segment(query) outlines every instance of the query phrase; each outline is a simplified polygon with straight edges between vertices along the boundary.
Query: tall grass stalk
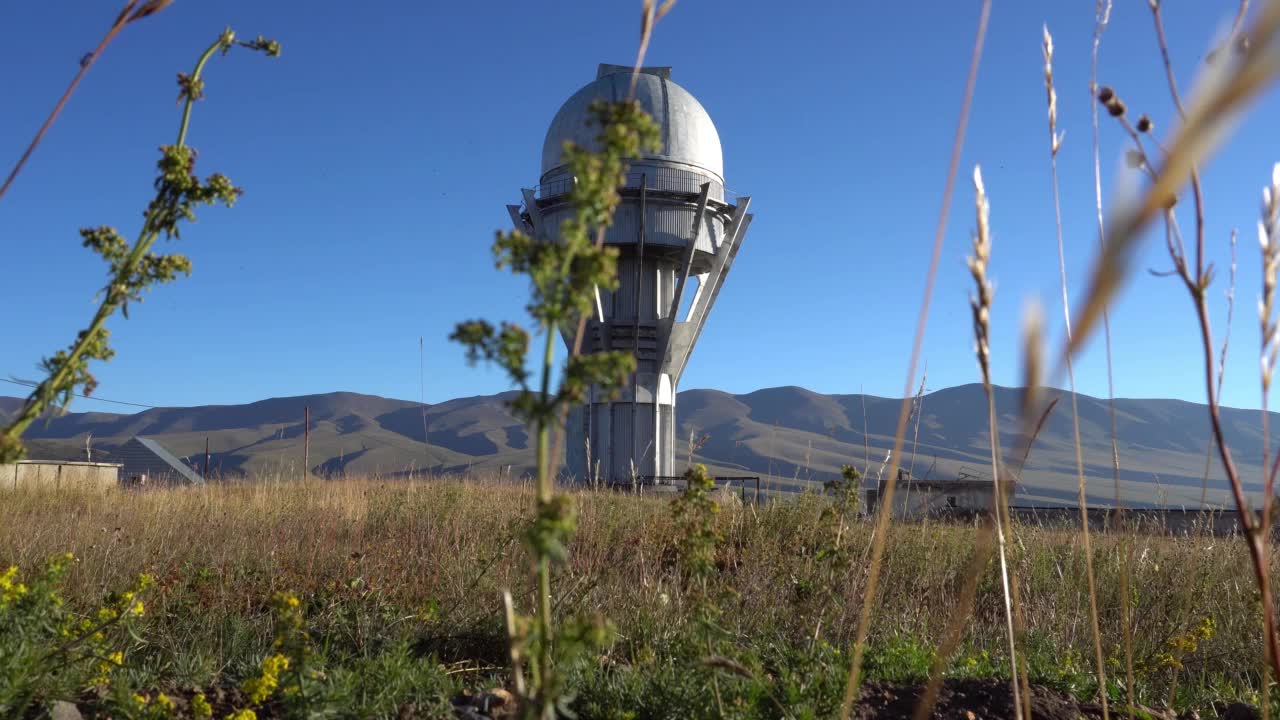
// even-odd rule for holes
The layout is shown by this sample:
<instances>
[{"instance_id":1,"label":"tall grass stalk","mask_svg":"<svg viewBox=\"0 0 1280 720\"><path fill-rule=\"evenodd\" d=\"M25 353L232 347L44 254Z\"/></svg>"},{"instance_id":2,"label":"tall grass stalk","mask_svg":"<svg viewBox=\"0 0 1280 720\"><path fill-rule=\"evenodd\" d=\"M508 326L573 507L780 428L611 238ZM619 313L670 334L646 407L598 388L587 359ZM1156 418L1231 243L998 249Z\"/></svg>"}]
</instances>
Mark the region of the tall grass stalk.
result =
<instances>
[{"instance_id":1,"label":"tall grass stalk","mask_svg":"<svg viewBox=\"0 0 1280 720\"><path fill-rule=\"evenodd\" d=\"M523 633L521 620L508 624L518 631L510 637L515 675L527 664L532 684L521 699L526 715L551 720L562 710L564 677L559 668L586 649L586 640L603 641L609 633L600 623L590 632L581 623L556 636L552 590L552 564L568 561L568 544L577 526L572 496L555 494L555 463L568 410L584 402L592 388L614 393L636 368L634 355L617 351L579 354L583 331L599 288L617 288L617 249L603 247L603 238L621 198L619 190L625 183L628 160L653 149L658 143L658 127L633 98L619 102L597 101L591 105L592 123L599 128L599 150L593 152L567 141L563 156L575 180L569 193L574 215L561 223L557 237L532 237L520 229L499 234L492 247L497 265L530 276L533 298L527 307L544 343L533 383L525 364L531 337L522 327L504 322L499 329L480 319L459 324L451 338L466 346L468 360L473 363L481 359L499 364L519 391L511 406L515 415L533 427L536 444L535 518L525 537L534 563L537 611L532 621L533 633ZM555 365L555 346L563 330L576 325L577 330L563 371Z\"/></svg>"},{"instance_id":2,"label":"tall grass stalk","mask_svg":"<svg viewBox=\"0 0 1280 720\"><path fill-rule=\"evenodd\" d=\"M1007 635L1015 716L1021 719L1023 711L1018 680L1018 658L1014 628L1014 611L1011 598L1007 543L1008 521L1008 504L1000 471L1001 463L998 420L990 370L990 315L992 300L992 288L987 276L991 245L989 219L989 205L979 168L975 167L973 179L974 183L977 223L973 244L974 253L968 263L975 282L976 292L972 305L976 347L988 409L989 446L991 454L994 508L993 517L996 533ZM1087 558L1089 550L1086 544L1085 550Z\"/></svg>"},{"instance_id":3,"label":"tall grass stalk","mask_svg":"<svg viewBox=\"0 0 1280 720\"><path fill-rule=\"evenodd\" d=\"M873 543L850 666L842 703L841 718L847 720L851 716L861 679L862 664L883 561L887 531L893 511L893 491L910 408L909 398L924 337L935 278L940 259L950 202L957 173L991 7L991 0L984 0L980 15L945 182L935 235L909 361L903 399L900 408L892 452L892 462L887 480L881 489Z\"/></svg>"},{"instance_id":4,"label":"tall grass stalk","mask_svg":"<svg viewBox=\"0 0 1280 720\"><path fill-rule=\"evenodd\" d=\"M0 435L0 463L20 459L24 452L20 438L27 428L60 400L64 406L80 386L88 396L98 384L89 369L89 360L108 361L115 353L109 346L106 321L119 310L127 320L129 302L141 302L144 291L154 284L168 282L183 274L190 274L190 262L181 255L158 255L150 251L159 237L178 238L180 221L195 221L194 209L200 205L220 203L230 208L243 191L222 174L213 174L202 182L194 175L195 151L186 144L193 106L203 95L205 65L213 55L240 46L275 56L280 52L279 44L259 37L249 42L238 41L229 27L200 55L192 74L178 73L182 111L175 144L162 147L155 197L147 207L141 229L132 245L111 227L86 228L81 230L84 246L101 255L108 264L109 278L100 303L88 326L69 347L44 360L41 368L47 373ZM130 5L120 17L139 18L145 10L156 11L168 3L149 2L129 15Z\"/></svg>"},{"instance_id":5,"label":"tall grass stalk","mask_svg":"<svg viewBox=\"0 0 1280 720\"><path fill-rule=\"evenodd\" d=\"M1263 216L1259 232L1263 250L1264 297L1259 309L1262 334L1262 414L1264 493L1260 519L1255 518L1246 498L1223 434L1219 414L1220 393L1215 392L1211 329L1207 301L1207 289L1212 280L1212 267L1206 267L1203 256L1205 213L1197 163L1191 162L1188 168L1193 194L1196 228L1196 250L1194 271L1188 267L1184 252L1171 258L1195 305L1201 332L1210 416L1216 441L1235 494L1242 524L1246 528L1262 603L1265 658L1280 681L1280 639L1277 635L1270 579L1271 505L1274 492L1275 472L1267 473L1269 442L1269 421L1266 409L1272 369L1275 362L1275 326L1271 319L1270 295L1274 294L1276 255L1269 252L1270 242L1267 231L1268 205L1275 202L1275 189L1270 196L1264 191ZM1264 67L1256 81L1270 81L1280 69L1280 50L1275 48L1280 21L1280 3L1272 2L1255 24L1256 30L1248 34L1250 42L1240 50L1246 64L1252 57L1260 34L1270 46L1270 67ZM1160 0L1148 0L1170 96L1179 115L1185 124L1189 114L1181 99L1165 36ZM1170 207L1165 214L1175 233L1174 211ZM1272 186L1280 185L1280 169L1273 173ZM1269 694L1269 683L1264 683L1264 698ZM1242 5L1237 22L1248 8ZM1272 204L1271 210L1274 230L1274 208Z\"/></svg>"},{"instance_id":6,"label":"tall grass stalk","mask_svg":"<svg viewBox=\"0 0 1280 720\"><path fill-rule=\"evenodd\" d=\"M1095 7L1095 24L1091 51L1090 80L1093 182L1098 247L1100 252L1104 249L1105 225L1102 202L1102 189L1100 165L1100 133L1098 104L1091 101L1098 91L1099 51L1102 37L1109 23L1112 7L1112 0L1097 0ZM1120 481L1120 461L1118 449L1118 430L1116 412L1113 354L1109 306L1103 306L1102 317L1108 393L1108 411L1115 506L1112 515L1117 521L1121 518L1123 506ZM1129 601L1121 602L1121 621L1125 663L1127 712L1129 720L1133 720L1135 711L1132 630ZM1133 555L1131 546L1125 550L1123 567L1120 577L1121 598L1129 598ZM1207 482L1209 445L1206 449L1205 483ZM1201 505L1204 506L1203 483Z\"/></svg>"},{"instance_id":7,"label":"tall grass stalk","mask_svg":"<svg viewBox=\"0 0 1280 720\"><path fill-rule=\"evenodd\" d=\"M923 410L923 398L927 377L927 363L922 371L921 380L914 399L913 406L913 413L914 417L911 459L907 472L908 477L914 477L914 468L918 446L918 436Z\"/></svg>"},{"instance_id":8,"label":"tall grass stalk","mask_svg":"<svg viewBox=\"0 0 1280 720\"><path fill-rule=\"evenodd\" d=\"M869 475L869 447L868 426L866 408L866 396L864 387L860 385L860 395L863 426L863 430L862 434L864 443L864 466L862 471L864 476Z\"/></svg>"},{"instance_id":9,"label":"tall grass stalk","mask_svg":"<svg viewBox=\"0 0 1280 720\"><path fill-rule=\"evenodd\" d=\"M1272 509L1276 471L1267 472L1270 428L1268 406L1269 392L1280 347L1280 324L1275 320L1274 308L1277 274L1280 269L1280 162L1273 167L1270 186L1263 190L1261 213L1258 229L1262 260L1263 291L1259 305L1260 323L1260 342L1262 438L1262 468L1266 473L1260 532L1265 539L1262 544L1264 568L1271 568ZM1270 683L1263 683L1264 713L1269 713ZM1275 650L1272 645L1264 643L1265 661L1272 661ZM1280 466L1280 453L1277 453L1277 465ZM1271 614L1264 603L1264 613Z\"/></svg>"},{"instance_id":10,"label":"tall grass stalk","mask_svg":"<svg viewBox=\"0 0 1280 720\"><path fill-rule=\"evenodd\" d=\"M149 0L139 7L140 0L128 0L98 45L80 61L78 70L71 82L0 187L0 200L5 195L64 108L82 80L113 39L128 25L155 14L172 4L173 0Z\"/></svg>"},{"instance_id":11,"label":"tall grass stalk","mask_svg":"<svg viewBox=\"0 0 1280 720\"><path fill-rule=\"evenodd\" d=\"M676 0L664 0L660 6L654 0L642 0L642 19L636 59L632 70L627 98L628 102L634 101L639 76L653 32L657 24L675 5ZM589 313L583 311L578 318L572 340L569 345L569 355L570 361L580 355L584 340ZM553 435L551 457L559 459L564 437L564 433L569 407L564 407L560 414ZM604 247L606 227L601 226L595 230L594 251L600 253ZM632 472L634 485L635 468L633 463ZM587 458L589 462L591 456L588 448Z\"/></svg>"},{"instance_id":12,"label":"tall grass stalk","mask_svg":"<svg viewBox=\"0 0 1280 720\"><path fill-rule=\"evenodd\" d=\"M1211 268L1204 267L1199 239L1194 269L1188 262L1173 206L1178 192L1222 138L1225 123L1280 75L1280 1L1269 2L1244 35L1250 39L1247 45L1237 45L1237 57L1217 58L1195 100L1180 113L1183 120L1171 143L1162 146L1164 163L1157 165L1145 151L1139 133L1125 116L1126 107L1111 88L1100 88L1098 98L1132 139L1142 168L1152 177L1152 183L1136 202L1121 208L1109 223L1107 246L1093 268L1091 283L1077 321L1078 328L1093 327L1099 312L1127 276L1140 231L1159 213L1165 220L1167 249L1176 274L1191 298L1199 327L1207 407L1212 433L1237 509L1261 601L1266 659L1274 676L1280 679L1280 642L1275 629L1274 606L1268 569L1267 530L1251 507L1225 435L1216 385L1214 345L1206 292L1212 280ZM1178 94L1163 34L1159 3L1150 3L1172 95ZM1083 328L1063 347L1064 358L1075 352L1087 332ZM1197 227L1203 226L1203 205L1197 204Z\"/></svg>"},{"instance_id":13,"label":"tall grass stalk","mask_svg":"<svg viewBox=\"0 0 1280 720\"><path fill-rule=\"evenodd\" d=\"M973 174L975 197L976 230L973 235L972 255L968 258L968 266L975 283L975 293L970 301L976 354L982 379L987 408L990 456L993 481L992 504L990 520L994 533L1002 594L1005 636L1009 657L1010 680L1015 718L1024 718L1023 691L1019 679L1019 659L1015 629L1015 615L1009 570L1007 533L1011 530L1002 476L998 421L990 370L990 318L993 290L987 274L991 250L989 204L979 167L975 166ZM990 558L992 530L985 524L978 527L973 554L963 588L934 661L926 689L914 712L914 720L922 720L931 716L944 673L961 638L964 626L971 612L978 579L982 574Z\"/></svg>"},{"instance_id":14,"label":"tall grass stalk","mask_svg":"<svg viewBox=\"0 0 1280 720\"><path fill-rule=\"evenodd\" d=\"M1221 398L1233 324L1237 266L1237 246L1238 230L1233 228L1230 238L1230 262L1228 286L1224 294L1227 302L1226 323L1223 340L1219 352L1216 391ZM1211 437L1206 443L1204 470L1202 476L1200 504L1201 508L1207 507L1208 503L1207 493L1208 481L1213 455L1214 444ZM1264 419L1266 414L1264 409Z\"/></svg>"},{"instance_id":15,"label":"tall grass stalk","mask_svg":"<svg viewBox=\"0 0 1280 720\"><path fill-rule=\"evenodd\" d=\"M1093 635L1101 707L1104 720L1109 716L1105 662L1098 616L1097 592L1088 519L1087 497L1077 395L1075 388L1074 365L1072 357L1068 354L1066 363L1072 409L1073 438L1078 486L1078 497L1081 525L1081 540L1085 552L1091 628ZM1063 138L1057 131L1057 99L1053 74L1053 41L1046 25L1043 29L1042 47L1044 62L1044 73L1047 98L1047 121L1050 141L1049 154L1055 215L1055 224L1065 333L1069 343L1072 332L1068 286L1065 264L1065 254L1058 175L1056 162Z\"/></svg>"}]
</instances>

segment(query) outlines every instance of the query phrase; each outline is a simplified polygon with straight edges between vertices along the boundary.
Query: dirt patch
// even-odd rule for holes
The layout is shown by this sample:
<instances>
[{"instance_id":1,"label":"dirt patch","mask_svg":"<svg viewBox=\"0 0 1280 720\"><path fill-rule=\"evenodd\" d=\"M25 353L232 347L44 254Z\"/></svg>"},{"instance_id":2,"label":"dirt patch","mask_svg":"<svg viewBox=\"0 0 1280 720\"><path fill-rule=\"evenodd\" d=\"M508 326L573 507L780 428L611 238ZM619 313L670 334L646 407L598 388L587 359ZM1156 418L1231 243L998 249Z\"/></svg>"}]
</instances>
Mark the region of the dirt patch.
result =
<instances>
[{"instance_id":1,"label":"dirt patch","mask_svg":"<svg viewBox=\"0 0 1280 720\"><path fill-rule=\"evenodd\" d=\"M932 717L950 720L973 720L977 718L1015 718L1011 688L1008 682L996 680L955 680L945 682L939 694ZM872 683L864 685L854 716L860 720L888 718L911 718L924 692L924 686L911 687ZM1032 717L1045 720L1070 720L1102 718L1101 706L1091 703L1081 703L1066 694L1039 686L1031 686Z\"/></svg>"},{"instance_id":2,"label":"dirt patch","mask_svg":"<svg viewBox=\"0 0 1280 720\"><path fill-rule=\"evenodd\" d=\"M1009 682L999 680L951 680L944 683L931 717L946 720L972 720L992 718L1014 718L1014 705ZM859 720L879 720L893 718L911 718L924 690L924 686L905 686L871 683L865 685L853 716ZM1080 702L1068 694L1033 684L1031 688L1031 716L1039 720L1073 720L1102 718L1101 706L1092 702ZM1215 708L1216 717L1234 720L1253 720L1261 717L1257 709L1242 703L1221 703ZM1177 715L1171 712L1140 706L1134 716L1162 720L1193 720L1202 717L1192 712ZM1123 708L1113 705L1111 717L1119 717L1123 712ZM1204 717L1215 717L1214 712Z\"/></svg>"}]
</instances>

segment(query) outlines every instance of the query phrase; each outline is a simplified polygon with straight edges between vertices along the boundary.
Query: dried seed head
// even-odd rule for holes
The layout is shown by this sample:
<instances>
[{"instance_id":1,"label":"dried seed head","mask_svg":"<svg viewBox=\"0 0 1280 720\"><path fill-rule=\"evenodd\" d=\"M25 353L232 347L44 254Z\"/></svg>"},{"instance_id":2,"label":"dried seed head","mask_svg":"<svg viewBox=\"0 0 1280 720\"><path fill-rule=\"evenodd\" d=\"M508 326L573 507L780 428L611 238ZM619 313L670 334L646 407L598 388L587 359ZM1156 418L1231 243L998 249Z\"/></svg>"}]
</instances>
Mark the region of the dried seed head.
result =
<instances>
[{"instance_id":1,"label":"dried seed head","mask_svg":"<svg viewBox=\"0 0 1280 720\"><path fill-rule=\"evenodd\" d=\"M1100 33L1102 29L1108 25L1112 6L1111 0L1097 0L1095 8L1095 19L1096 27L1095 32Z\"/></svg>"},{"instance_id":2,"label":"dried seed head","mask_svg":"<svg viewBox=\"0 0 1280 720\"><path fill-rule=\"evenodd\" d=\"M1098 100L1105 105L1109 103L1115 96L1114 90L1108 86L1103 86L1097 93Z\"/></svg>"},{"instance_id":3,"label":"dried seed head","mask_svg":"<svg viewBox=\"0 0 1280 720\"><path fill-rule=\"evenodd\" d=\"M975 166L973 175L977 227L973 237L972 256L968 258L967 264L975 283L976 292L970 301L975 339L975 349L984 383L990 383L990 347L989 343L990 311L993 289L987 275L987 267L990 257L989 205L979 166Z\"/></svg>"},{"instance_id":4,"label":"dried seed head","mask_svg":"<svg viewBox=\"0 0 1280 720\"><path fill-rule=\"evenodd\" d=\"M150 0L137 9L129 18L128 22L133 22L145 18L162 10L172 4L173 0Z\"/></svg>"},{"instance_id":5,"label":"dried seed head","mask_svg":"<svg viewBox=\"0 0 1280 720\"><path fill-rule=\"evenodd\" d=\"M1261 212L1257 227L1262 259L1263 282L1258 307L1261 335L1261 376L1264 392L1270 388L1280 346L1280 325L1275 318L1275 305L1278 273L1280 273L1280 163L1273 168L1271 186L1264 188Z\"/></svg>"},{"instance_id":6,"label":"dried seed head","mask_svg":"<svg viewBox=\"0 0 1280 720\"><path fill-rule=\"evenodd\" d=\"M1147 115L1143 114L1138 120L1136 124L1136 129L1142 133L1148 133L1153 129L1154 125L1150 118Z\"/></svg>"},{"instance_id":7,"label":"dried seed head","mask_svg":"<svg viewBox=\"0 0 1280 720\"><path fill-rule=\"evenodd\" d=\"M1107 109L1112 117L1119 117L1124 115L1126 111L1126 105L1118 98L1114 98L1106 104Z\"/></svg>"},{"instance_id":8,"label":"dried seed head","mask_svg":"<svg viewBox=\"0 0 1280 720\"><path fill-rule=\"evenodd\" d=\"M1053 66L1053 54L1054 50L1052 37L1046 24L1043 28L1042 50L1044 61L1044 74L1047 97L1047 113L1048 123L1051 139L1051 155L1056 156L1061 144L1061 135L1057 132L1056 125L1057 114L1056 109L1057 97L1054 85Z\"/></svg>"}]
</instances>

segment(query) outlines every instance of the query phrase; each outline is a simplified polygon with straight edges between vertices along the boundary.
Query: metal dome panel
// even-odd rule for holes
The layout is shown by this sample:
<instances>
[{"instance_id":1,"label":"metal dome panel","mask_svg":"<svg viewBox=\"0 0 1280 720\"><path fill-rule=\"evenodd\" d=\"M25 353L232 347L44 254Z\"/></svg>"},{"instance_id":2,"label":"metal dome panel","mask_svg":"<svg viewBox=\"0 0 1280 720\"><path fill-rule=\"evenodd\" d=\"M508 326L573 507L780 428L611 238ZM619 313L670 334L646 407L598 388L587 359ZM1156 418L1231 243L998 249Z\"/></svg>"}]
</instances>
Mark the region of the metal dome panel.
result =
<instances>
[{"instance_id":1,"label":"metal dome panel","mask_svg":"<svg viewBox=\"0 0 1280 720\"><path fill-rule=\"evenodd\" d=\"M661 146L658 152L644 154L642 158L684 164L712 174L723 182L723 159L719 135L708 113L693 95L669 79L670 68L644 68L637 79L636 98L661 128ZM597 149L595 138L599 131L597 127L588 125L590 103L597 99L620 100L627 98L631 79L631 68L601 65L600 77L579 90L564 103L553 119L545 138L541 167L544 178L562 165L563 144L567 139L590 149Z\"/></svg>"}]
</instances>

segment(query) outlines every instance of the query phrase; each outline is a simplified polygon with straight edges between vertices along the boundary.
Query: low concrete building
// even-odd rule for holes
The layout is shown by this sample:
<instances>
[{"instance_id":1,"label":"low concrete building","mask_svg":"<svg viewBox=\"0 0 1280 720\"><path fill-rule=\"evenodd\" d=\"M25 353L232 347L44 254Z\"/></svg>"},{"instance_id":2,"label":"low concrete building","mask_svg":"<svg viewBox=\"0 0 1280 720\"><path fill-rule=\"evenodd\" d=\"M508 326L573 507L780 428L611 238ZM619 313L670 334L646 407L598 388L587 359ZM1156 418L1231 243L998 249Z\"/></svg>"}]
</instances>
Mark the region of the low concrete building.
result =
<instances>
[{"instance_id":1,"label":"low concrete building","mask_svg":"<svg viewBox=\"0 0 1280 720\"><path fill-rule=\"evenodd\" d=\"M131 439L117 450L113 456L124 464L121 473L121 482L127 487L158 485L203 485L206 480L153 439L138 436Z\"/></svg>"},{"instance_id":2,"label":"low concrete building","mask_svg":"<svg viewBox=\"0 0 1280 720\"><path fill-rule=\"evenodd\" d=\"M968 468L961 468L955 479L917 479L901 468L893 497L893 514L896 519L909 520L935 516L976 514L988 511L993 507L995 484L991 478ZM875 512L878 508L881 496L881 487L877 486L866 489L866 505L868 512ZM1017 483L1003 479L1002 484L1006 499L1013 499Z\"/></svg>"},{"instance_id":3,"label":"low concrete building","mask_svg":"<svg viewBox=\"0 0 1280 720\"><path fill-rule=\"evenodd\" d=\"M24 460L16 463L0 465L0 490L28 489L33 488L61 489L82 488L111 489L119 486L121 465L112 463L38 460Z\"/></svg>"}]
</instances>

